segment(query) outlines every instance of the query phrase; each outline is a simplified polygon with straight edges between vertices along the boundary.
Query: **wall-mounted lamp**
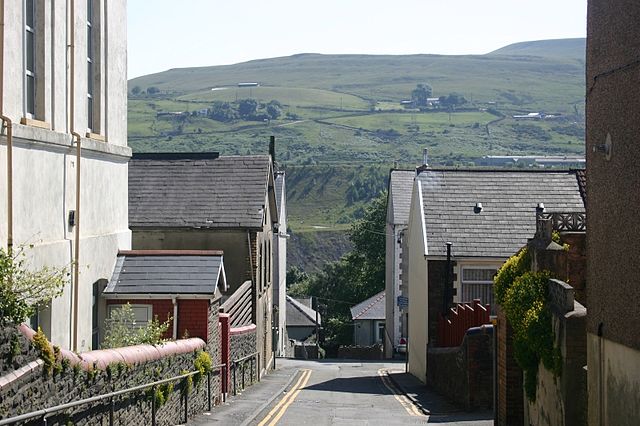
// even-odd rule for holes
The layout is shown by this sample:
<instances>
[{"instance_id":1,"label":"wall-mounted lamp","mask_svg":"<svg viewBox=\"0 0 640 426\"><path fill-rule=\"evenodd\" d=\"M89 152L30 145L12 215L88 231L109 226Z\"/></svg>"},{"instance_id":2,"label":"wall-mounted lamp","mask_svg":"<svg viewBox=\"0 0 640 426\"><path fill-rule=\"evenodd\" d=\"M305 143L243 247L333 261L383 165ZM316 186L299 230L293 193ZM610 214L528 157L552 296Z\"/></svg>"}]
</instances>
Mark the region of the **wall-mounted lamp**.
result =
<instances>
[{"instance_id":1,"label":"wall-mounted lamp","mask_svg":"<svg viewBox=\"0 0 640 426\"><path fill-rule=\"evenodd\" d=\"M478 214L483 210L483 206L481 202L477 202L474 207L474 213Z\"/></svg>"}]
</instances>

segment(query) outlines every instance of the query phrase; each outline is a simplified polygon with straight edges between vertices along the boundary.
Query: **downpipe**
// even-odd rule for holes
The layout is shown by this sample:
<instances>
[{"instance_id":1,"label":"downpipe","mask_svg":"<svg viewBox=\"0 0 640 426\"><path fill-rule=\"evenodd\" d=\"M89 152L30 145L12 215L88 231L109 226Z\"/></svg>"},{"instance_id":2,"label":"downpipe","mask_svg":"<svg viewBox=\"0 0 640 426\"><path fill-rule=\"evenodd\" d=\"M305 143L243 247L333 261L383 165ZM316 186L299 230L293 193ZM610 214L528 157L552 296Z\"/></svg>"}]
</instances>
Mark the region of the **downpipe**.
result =
<instances>
[{"instance_id":1,"label":"downpipe","mask_svg":"<svg viewBox=\"0 0 640 426\"><path fill-rule=\"evenodd\" d=\"M80 240L80 209L81 205L80 200L81 180L81 136L76 132L72 130L71 135L75 138L76 148L76 203L75 224L74 235L75 239L74 246L74 258L73 265L74 275L73 279L74 283L73 294L73 344L72 346L74 351L78 351L78 317L79 303L78 299L79 291L79 276Z\"/></svg>"},{"instance_id":2,"label":"downpipe","mask_svg":"<svg viewBox=\"0 0 640 426\"><path fill-rule=\"evenodd\" d=\"M7 160L7 173L6 177L7 181L7 251L10 256L13 249L13 162L12 158L13 150L13 140L12 123L11 119L3 115L0 115L0 119L2 120L2 132L6 127L7 153L6 152ZM0 85L3 84L1 81Z\"/></svg>"}]
</instances>

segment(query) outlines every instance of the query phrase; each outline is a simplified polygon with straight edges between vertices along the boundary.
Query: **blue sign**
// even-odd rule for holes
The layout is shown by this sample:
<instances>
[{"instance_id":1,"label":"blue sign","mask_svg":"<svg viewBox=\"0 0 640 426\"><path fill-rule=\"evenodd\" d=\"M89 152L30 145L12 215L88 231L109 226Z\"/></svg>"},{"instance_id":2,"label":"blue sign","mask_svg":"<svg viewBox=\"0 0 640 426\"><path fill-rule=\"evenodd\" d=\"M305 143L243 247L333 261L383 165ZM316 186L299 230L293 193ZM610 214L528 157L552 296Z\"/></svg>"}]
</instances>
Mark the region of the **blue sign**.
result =
<instances>
[{"instance_id":1,"label":"blue sign","mask_svg":"<svg viewBox=\"0 0 640 426\"><path fill-rule=\"evenodd\" d=\"M408 306L408 297L404 296L398 296L397 299L397 306L403 308L407 308Z\"/></svg>"}]
</instances>

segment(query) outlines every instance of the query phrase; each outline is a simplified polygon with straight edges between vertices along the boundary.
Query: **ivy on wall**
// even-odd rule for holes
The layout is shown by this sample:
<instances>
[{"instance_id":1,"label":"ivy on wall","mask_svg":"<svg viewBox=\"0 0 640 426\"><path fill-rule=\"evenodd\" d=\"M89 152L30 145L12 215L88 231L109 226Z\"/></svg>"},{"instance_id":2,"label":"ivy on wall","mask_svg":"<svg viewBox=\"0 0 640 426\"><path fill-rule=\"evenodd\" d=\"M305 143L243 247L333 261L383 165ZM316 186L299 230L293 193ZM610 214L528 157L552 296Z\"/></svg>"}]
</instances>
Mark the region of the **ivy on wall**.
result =
<instances>
[{"instance_id":1,"label":"ivy on wall","mask_svg":"<svg viewBox=\"0 0 640 426\"><path fill-rule=\"evenodd\" d=\"M538 370L540 362L557 377L561 374L562 360L560 350L555 344L555 338L552 323L551 312L548 301L548 283L552 273L547 271L537 272L531 272L531 258L529 250L525 248L505 262L498 272L494 280L494 292L497 302L502 306L506 317L513 330L514 354L517 362L524 371L525 375L525 389L527 396L531 401L535 401L536 393Z\"/></svg>"}]
</instances>

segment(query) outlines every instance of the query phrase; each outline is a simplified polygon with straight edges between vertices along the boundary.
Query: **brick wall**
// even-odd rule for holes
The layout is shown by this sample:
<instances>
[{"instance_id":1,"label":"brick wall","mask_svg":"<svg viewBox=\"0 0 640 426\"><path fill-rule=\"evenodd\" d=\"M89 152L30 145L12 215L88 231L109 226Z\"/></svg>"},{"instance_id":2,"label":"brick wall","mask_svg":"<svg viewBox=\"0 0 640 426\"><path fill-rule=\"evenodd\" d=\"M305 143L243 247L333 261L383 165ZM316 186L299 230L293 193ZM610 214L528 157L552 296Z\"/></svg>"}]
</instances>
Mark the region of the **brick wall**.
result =
<instances>
[{"instance_id":1,"label":"brick wall","mask_svg":"<svg viewBox=\"0 0 640 426\"><path fill-rule=\"evenodd\" d=\"M468 410L476 408L491 408L493 400L493 327L489 325L469 329L465 336L461 345L457 347L443 348L429 347L427 353L427 365L433 366L427 369L427 384L431 386L441 394Z\"/></svg>"},{"instance_id":2,"label":"brick wall","mask_svg":"<svg viewBox=\"0 0 640 426\"><path fill-rule=\"evenodd\" d=\"M0 418L17 415L32 411L131 387L179 375L185 370L193 372L196 353L191 352L173 355L153 361L130 365L122 363L112 364L106 369L92 369L88 371L66 367L62 372L49 375L44 374L42 365L35 367L32 371L0 387ZM115 398L115 424L151 424L151 400L150 393L138 392ZM66 424L85 425L108 424L109 412L109 404L93 403L51 418L48 424ZM159 425L172 425L184 422L184 404L185 382L178 381L168 399L157 411L157 420ZM197 384L194 384L188 392L188 416L201 413L208 408L206 377ZM211 380L212 407L220 402L220 392L219 381ZM31 344L24 336L20 336L20 345L28 348ZM24 424L42 424L41 419ZM8 342L1 341L0 346L4 346Z\"/></svg>"},{"instance_id":3,"label":"brick wall","mask_svg":"<svg viewBox=\"0 0 640 426\"><path fill-rule=\"evenodd\" d=\"M569 249L567 253L567 265L566 282L570 284L575 290L575 299L584 306L587 306L586 295L586 272L587 268L586 253L586 233L571 232L561 233L562 242L569 245Z\"/></svg>"},{"instance_id":4,"label":"brick wall","mask_svg":"<svg viewBox=\"0 0 640 426\"><path fill-rule=\"evenodd\" d=\"M440 260L428 260L428 333L430 345L435 345L437 338L437 329L438 321L443 312L443 300L445 288L445 282L446 261ZM450 307L452 301L449 302Z\"/></svg>"},{"instance_id":5,"label":"brick wall","mask_svg":"<svg viewBox=\"0 0 640 426\"><path fill-rule=\"evenodd\" d=\"M188 335L190 337L199 337L206 341L208 333L208 316L209 300L186 300L178 299L178 338Z\"/></svg>"},{"instance_id":6,"label":"brick wall","mask_svg":"<svg viewBox=\"0 0 640 426\"><path fill-rule=\"evenodd\" d=\"M524 425L524 413L523 372L516 362L513 352L513 332L507 321L503 312L498 306L497 315L497 405L495 412L495 422L496 426Z\"/></svg>"}]
</instances>

